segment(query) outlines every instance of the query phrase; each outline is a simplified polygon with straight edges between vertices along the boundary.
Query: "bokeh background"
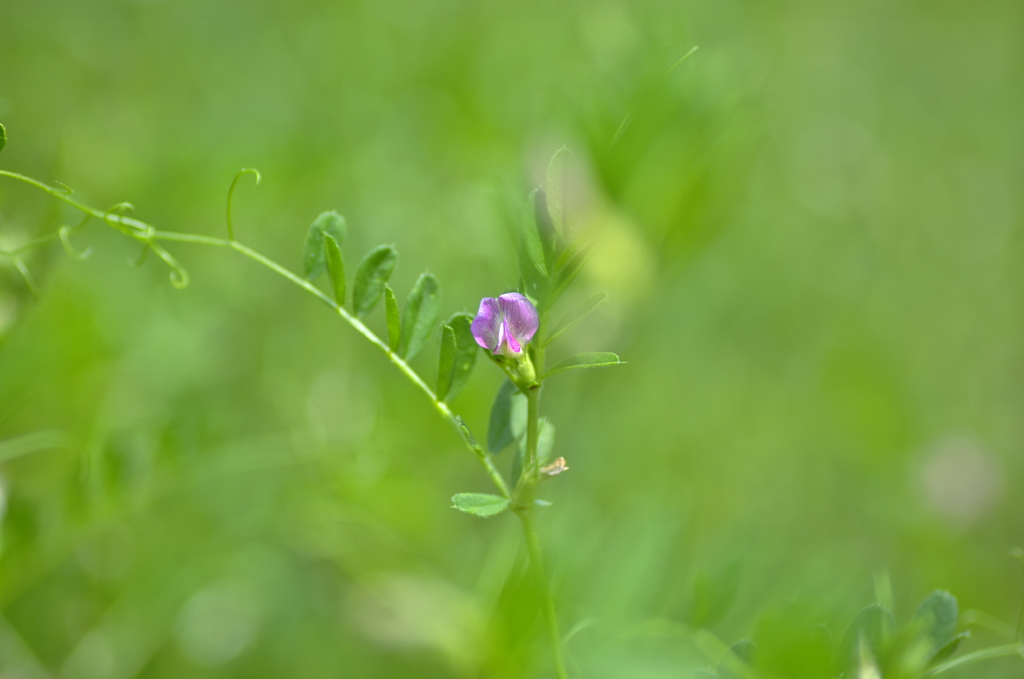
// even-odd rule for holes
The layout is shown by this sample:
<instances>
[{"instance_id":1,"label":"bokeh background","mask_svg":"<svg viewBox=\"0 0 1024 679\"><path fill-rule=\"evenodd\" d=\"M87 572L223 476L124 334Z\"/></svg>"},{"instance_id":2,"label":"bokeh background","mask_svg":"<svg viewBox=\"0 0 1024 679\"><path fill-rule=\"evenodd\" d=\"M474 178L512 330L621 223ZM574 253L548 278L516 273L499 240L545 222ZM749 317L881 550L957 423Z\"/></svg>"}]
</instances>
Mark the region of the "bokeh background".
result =
<instances>
[{"instance_id":1,"label":"bokeh background","mask_svg":"<svg viewBox=\"0 0 1024 679\"><path fill-rule=\"evenodd\" d=\"M298 271L305 229L319 212L333 207L348 218L350 268L374 244L395 243L401 255L393 283L401 299L423 269L442 280L445 316L516 285L511 216L560 145L573 149L578 228L598 234L599 250L575 294L607 290L611 299L555 350L613 350L630 363L620 368L565 374L546 387L543 408L558 426L556 449L573 469L544 490L554 506L539 519L575 673L581 677L685 677L709 663L679 626L704 626L726 643L753 636L775 651L779 676L796 676L803 652L785 635L819 623L837 640L857 611L891 589L897 617L904 622L932 588L950 589L962 604L1016 624L1023 578L1007 551L1024 542L1024 45L1020 2L605 1L575 2L165 0L5 0L0 15L0 118L9 132L0 167L72 186L77 197L101 209L125 199L159 228L222 236L225 192L238 167L258 167L265 181L236 195L236 230L244 241ZM176 291L156 257L133 269L138 246L94 221L73 239L96 254L80 263L51 246L25 258L41 289L37 303L10 263L0 260L0 481L0 677L541 677L549 668L514 517L478 520L448 508L454 492L489 490L483 473L425 399L373 349L311 296L233 252L171 244L193 285ZM0 242L9 249L77 217L45 194L0 181ZM482 360L455 408L482 437L499 372ZM949 677L1020 677L1020 660L1001 659ZM414 364L432 380L433 343ZM966 650L1000 642L979 628Z\"/></svg>"}]
</instances>

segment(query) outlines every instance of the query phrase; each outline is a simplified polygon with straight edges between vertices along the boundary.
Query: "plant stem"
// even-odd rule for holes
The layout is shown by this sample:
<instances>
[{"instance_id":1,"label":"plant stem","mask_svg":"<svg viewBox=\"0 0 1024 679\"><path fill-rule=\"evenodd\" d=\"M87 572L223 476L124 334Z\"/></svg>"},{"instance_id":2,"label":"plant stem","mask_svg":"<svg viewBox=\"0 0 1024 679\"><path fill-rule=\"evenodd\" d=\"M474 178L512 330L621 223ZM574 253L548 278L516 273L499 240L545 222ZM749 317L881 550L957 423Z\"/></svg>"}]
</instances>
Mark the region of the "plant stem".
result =
<instances>
[{"instance_id":1,"label":"plant stem","mask_svg":"<svg viewBox=\"0 0 1024 679\"><path fill-rule=\"evenodd\" d=\"M568 679L561 637L555 608L543 562L541 546L533 518L533 508L529 507L517 512L521 522L530 560L542 598L542 611L546 626L555 666L556 679Z\"/></svg>"},{"instance_id":2,"label":"plant stem","mask_svg":"<svg viewBox=\"0 0 1024 679\"><path fill-rule=\"evenodd\" d=\"M984 660L989 659L1014 655L1020 655L1024 660L1024 644L1015 643L976 651L962 656L936 666L925 672L922 677L932 677L952 669L965 665Z\"/></svg>"},{"instance_id":3,"label":"plant stem","mask_svg":"<svg viewBox=\"0 0 1024 679\"><path fill-rule=\"evenodd\" d=\"M0 170L0 176L9 177L36 187L82 212L98 219L126 235L147 244L177 272L184 276L184 271L166 251L155 245L155 241L171 241L221 247L234 250L272 270L312 294L330 307L361 335L382 351L399 370L430 399L441 416L454 427L465 444L483 466L489 478L504 498L511 498L507 484L487 453L464 433L462 424L446 403L438 399L433 391L405 361L363 323L311 283L295 274L271 259L233 239L226 239L193 234L159 231L145 222L108 211L102 212L71 198L68 192L59 190L21 174ZM16 251L0 253L14 258L30 286L32 279L16 254L27 248L42 244L52 239L52 235L37 239Z\"/></svg>"}]
</instances>

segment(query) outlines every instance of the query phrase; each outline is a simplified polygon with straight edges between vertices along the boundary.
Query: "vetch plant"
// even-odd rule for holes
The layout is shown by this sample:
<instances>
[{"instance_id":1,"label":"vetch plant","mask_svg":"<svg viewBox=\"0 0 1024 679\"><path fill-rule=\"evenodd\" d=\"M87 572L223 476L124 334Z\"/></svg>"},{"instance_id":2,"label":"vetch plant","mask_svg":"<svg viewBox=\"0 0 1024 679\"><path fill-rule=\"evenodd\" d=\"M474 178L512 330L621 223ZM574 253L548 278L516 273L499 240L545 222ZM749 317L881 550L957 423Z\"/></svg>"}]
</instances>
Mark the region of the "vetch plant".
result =
<instances>
[{"instance_id":1,"label":"vetch plant","mask_svg":"<svg viewBox=\"0 0 1024 679\"><path fill-rule=\"evenodd\" d=\"M419 277L401 309L389 281L399 258L394 246L382 245L372 250L359 262L350 288L342 249L348 232L345 219L333 210L320 214L308 228L302 255L302 277L236 240L231 203L239 180L250 173L258 185L261 178L257 170L245 167L235 177L229 188L226 213L227 239L166 231L129 216L134 208L126 202L101 211L77 201L67 187L54 187L17 173L0 170L0 175L34 186L79 210L85 217L75 227L61 226L57 231L0 255L11 261L35 296L39 290L21 254L59 238L70 257L81 260L92 251L78 252L69 241L94 218L142 244L139 265L150 251L169 266L171 284L182 289L189 284L188 272L162 244L177 243L213 246L233 250L272 270L317 297L375 347L432 402L439 415L450 423L487 475L496 493L461 492L452 498L453 508L484 519L511 510L519 519L539 592L556 677L568 678L559 625L544 566L535 513L547 503L537 498L538 485L568 470L564 457L551 461L556 427L540 413L540 398L545 380L565 370L621 364L618 355L605 352L579 353L548 369L545 362L545 348L605 299L605 295L591 297L552 326L548 321L551 311L585 266L592 246L584 234L571 233L563 187L565 162L570 152L564 147L553 156L544 188L533 190L525 204L519 250L520 279L517 291L483 298L476 317L460 312L441 323L441 289L437 278L426 272ZM506 377L492 405L486 449L448 404L465 387L481 347ZM433 388L408 363L424 349L440 324L440 336L436 383ZM387 338L378 337L362 320L379 306L383 299ZM514 446L512 473L507 480L494 463L493 457ZM324 292L312 282L326 274L331 295ZM0 125L0 149L6 141L6 131Z\"/></svg>"},{"instance_id":2,"label":"vetch plant","mask_svg":"<svg viewBox=\"0 0 1024 679\"><path fill-rule=\"evenodd\" d=\"M169 266L171 284L182 289L190 283L187 271L165 247L166 243L205 245L233 250L277 273L319 299L375 347L431 402L483 469L494 491L457 493L451 500L454 509L483 519L510 511L520 521L546 629L556 678L568 679L563 639L545 568L537 526L537 510L550 504L539 498L542 484L569 470L565 457L554 457L556 425L541 414L541 397L547 380L569 370L622 364L614 352L584 352L547 366L546 349L606 299L604 292L592 295L551 323L552 312L587 263L593 243L572 226L564 189L565 166L570 154L564 147L552 157L544 186L530 193L524 205L517 252L520 276L516 290L482 298L476 316L461 312L441 321L441 283L430 273L420 275L401 307L389 282L399 259L395 247L381 244L363 257L350 280L343 250L348 231L346 220L333 210L321 213L308 228L302 252L302 276L241 243L235 236L231 203L239 180L251 173L258 185L261 176L255 169L243 168L229 186L226 215L227 238L160 230L129 215L134 208L125 202L101 211L75 200L67 187L54 187L17 173L0 170L0 175L34 186L80 211L84 219L0 254L11 262L35 296L39 290L21 255L59 239L68 255L77 260L88 258L92 249L80 251L70 241L94 218L141 244L140 265L150 251ZM929 678L971 663L1003 656L1024 656L1024 610L1016 630L990 616L970 611L960 615L956 599L946 592L935 592L927 598L909 624L897 630L889 593L859 614L838 646L814 631L791 642L800 650L802 668L817 668L812 676ZM777 677L777 668L758 659L780 657L780 649L768 648L773 638L740 641L730 647L701 627L710 625L734 595L733 570L700 581L691 626L675 625L715 665L690 676ZM481 444L449 404L465 387L481 350L505 377L492 403L485 445ZM954 657L959 643L970 635L965 625L985 623L1006 637L1006 643ZM54 445L52 436L32 435L0 442L0 462ZM431 386L408 362L425 349L440 328L435 385ZM363 320L382 305L386 338L376 335ZM502 474L493 459L507 450L512 457L509 477ZM313 283L326 276L328 293ZM0 124L0 150L6 142L6 131ZM1024 564L1024 551L1014 553Z\"/></svg>"}]
</instances>

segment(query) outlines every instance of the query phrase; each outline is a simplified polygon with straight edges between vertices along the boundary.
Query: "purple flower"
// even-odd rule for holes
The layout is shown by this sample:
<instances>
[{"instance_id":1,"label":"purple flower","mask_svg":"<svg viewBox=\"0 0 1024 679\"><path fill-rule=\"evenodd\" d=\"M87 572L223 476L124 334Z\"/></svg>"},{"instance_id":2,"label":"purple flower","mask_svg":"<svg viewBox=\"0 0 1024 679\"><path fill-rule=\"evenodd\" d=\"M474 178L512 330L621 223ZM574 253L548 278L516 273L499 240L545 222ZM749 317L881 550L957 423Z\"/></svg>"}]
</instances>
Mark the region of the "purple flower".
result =
<instances>
[{"instance_id":1,"label":"purple flower","mask_svg":"<svg viewBox=\"0 0 1024 679\"><path fill-rule=\"evenodd\" d=\"M538 328L539 319L536 308L526 297L518 293L506 293L497 298L485 298L481 301L478 313L471 325L472 334L479 345L498 354L503 354L510 357L521 354L524 346L532 339Z\"/></svg>"}]
</instances>

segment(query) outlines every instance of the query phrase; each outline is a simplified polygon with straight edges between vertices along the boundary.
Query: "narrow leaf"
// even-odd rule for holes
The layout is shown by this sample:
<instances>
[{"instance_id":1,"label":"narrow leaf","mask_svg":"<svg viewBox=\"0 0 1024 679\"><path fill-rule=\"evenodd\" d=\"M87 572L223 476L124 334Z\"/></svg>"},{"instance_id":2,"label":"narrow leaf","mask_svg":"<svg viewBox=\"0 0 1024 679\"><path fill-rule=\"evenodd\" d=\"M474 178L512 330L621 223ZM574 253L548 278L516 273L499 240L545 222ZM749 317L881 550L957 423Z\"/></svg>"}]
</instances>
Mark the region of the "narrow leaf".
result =
<instances>
[{"instance_id":1,"label":"narrow leaf","mask_svg":"<svg viewBox=\"0 0 1024 679\"><path fill-rule=\"evenodd\" d=\"M545 346L551 343L555 340L573 325L581 320L602 303L607 300L607 294L602 291L591 296L586 299L570 312L555 325L550 334L545 341Z\"/></svg>"},{"instance_id":2,"label":"narrow leaf","mask_svg":"<svg viewBox=\"0 0 1024 679\"><path fill-rule=\"evenodd\" d=\"M616 354L609 352L584 352L569 357L558 363L545 373L543 377L546 378L558 373L571 369L588 368L607 366L618 365L623 363Z\"/></svg>"},{"instance_id":3,"label":"narrow leaf","mask_svg":"<svg viewBox=\"0 0 1024 679\"><path fill-rule=\"evenodd\" d=\"M358 266L353 287L353 306L355 313L359 316L365 316L376 306L384 292L387 283L396 266L398 254L392 246L382 245L369 252Z\"/></svg>"},{"instance_id":4,"label":"narrow leaf","mask_svg":"<svg viewBox=\"0 0 1024 679\"><path fill-rule=\"evenodd\" d=\"M471 329L472 315L462 313L452 316L448 323L454 333L455 345L455 361L452 382L446 400L452 400L459 394L467 382L479 352L479 347L474 338Z\"/></svg>"},{"instance_id":5,"label":"narrow leaf","mask_svg":"<svg viewBox=\"0 0 1024 679\"><path fill-rule=\"evenodd\" d=\"M324 251L324 258L329 277L334 291L335 300L338 305L344 305L346 293L346 280L344 264L341 251L338 242L330 235L325 233L323 237Z\"/></svg>"},{"instance_id":6,"label":"narrow leaf","mask_svg":"<svg viewBox=\"0 0 1024 679\"><path fill-rule=\"evenodd\" d=\"M537 197L540 190L536 189L530 193L523 210L523 234L526 251L531 262L539 273L544 277L548 276L548 269L545 259L544 246L539 229L536 212L537 208Z\"/></svg>"},{"instance_id":7,"label":"narrow leaf","mask_svg":"<svg viewBox=\"0 0 1024 679\"><path fill-rule=\"evenodd\" d=\"M564 237L567 229L565 194L564 186L565 182L565 167L567 159L572 153L564 146L554 154L548 166L546 178L547 208L555 230L560 237Z\"/></svg>"},{"instance_id":8,"label":"narrow leaf","mask_svg":"<svg viewBox=\"0 0 1024 679\"><path fill-rule=\"evenodd\" d=\"M408 361L422 350L434 329L440 313L441 299L440 286L436 278L431 274L422 274L417 281L407 299L402 314L398 354Z\"/></svg>"},{"instance_id":9,"label":"narrow leaf","mask_svg":"<svg viewBox=\"0 0 1024 679\"><path fill-rule=\"evenodd\" d=\"M2 150L6 143L6 131L4 126L0 123L0 150Z\"/></svg>"},{"instance_id":10,"label":"narrow leaf","mask_svg":"<svg viewBox=\"0 0 1024 679\"><path fill-rule=\"evenodd\" d=\"M499 514L507 509L509 505L509 499L494 495L477 493L460 493L452 497L453 508L473 515L485 518Z\"/></svg>"},{"instance_id":11,"label":"narrow leaf","mask_svg":"<svg viewBox=\"0 0 1024 679\"><path fill-rule=\"evenodd\" d=\"M495 398L490 414L487 443L488 450L493 454L497 454L503 451L507 446L520 437L525 430L527 410L528 406L527 399L511 381L507 380L502 383Z\"/></svg>"},{"instance_id":12,"label":"narrow leaf","mask_svg":"<svg viewBox=\"0 0 1024 679\"><path fill-rule=\"evenodd\" d=\"M312 280L325 271L324 249L324 234L330 235L339 246L343 244L347 231L347 226L344 218L335 211L328 211L322 213L316 218L308 229L303 252L303 263L305 278Z\"/></svg>"},{"instance_id":13,"label":"narrow leaf","mask_svg":"<svg viewBox=\"0 0 1024 679\"><path fill-rule=\"evenodd\" d=\"M397 351L399 342L400 332L400 313L397 301L391 288L385 285L384 294L389 347L393 352Z\"/></svg>"},{"instance_id":14,"label":"narrow leaf","mask_svg":"<svg viewBox=\"0 0 1024 679\"><path fill-rule=\"evenodd\" d=\"M451 388L454 374L456 359L456 344L454 330L447 324L442 324L441 338L438 365L436 397L439 401L444 401Z\"/></svg>"}]
</instances>

